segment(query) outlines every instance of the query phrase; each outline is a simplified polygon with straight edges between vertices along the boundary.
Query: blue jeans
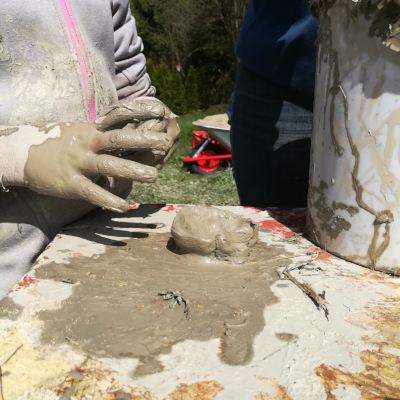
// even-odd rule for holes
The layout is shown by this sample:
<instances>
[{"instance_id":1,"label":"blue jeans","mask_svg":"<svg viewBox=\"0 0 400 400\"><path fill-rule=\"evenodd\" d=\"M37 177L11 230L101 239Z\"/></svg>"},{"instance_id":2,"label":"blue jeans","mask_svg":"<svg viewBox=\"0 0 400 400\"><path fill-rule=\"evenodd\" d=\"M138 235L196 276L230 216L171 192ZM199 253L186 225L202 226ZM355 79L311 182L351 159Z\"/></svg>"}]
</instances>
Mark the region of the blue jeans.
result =
<instances>
[{"instance_id":1,"label":"blue jeans","mask_svg":"<svg viewBox=\"0 0 400 400\"><path fill-rule=\"evenodd\" d=\"M311 142L313 98L308 97L279 86L258 75L241 63L237 76L231 121L231 138L233 161L233 169L240 200L241 206L290 208L295 207L306 207L309 175L310 153Z\"/></svg>"}]
</instances>

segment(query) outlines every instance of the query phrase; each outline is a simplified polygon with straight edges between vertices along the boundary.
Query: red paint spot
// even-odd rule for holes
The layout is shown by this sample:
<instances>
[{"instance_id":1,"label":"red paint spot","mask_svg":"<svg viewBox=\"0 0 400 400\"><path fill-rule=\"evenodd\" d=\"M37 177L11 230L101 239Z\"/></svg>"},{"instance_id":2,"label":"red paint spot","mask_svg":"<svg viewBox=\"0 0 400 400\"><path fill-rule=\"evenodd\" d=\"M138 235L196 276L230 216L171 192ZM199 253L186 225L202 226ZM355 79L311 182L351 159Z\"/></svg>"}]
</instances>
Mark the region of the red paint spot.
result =
<instances>
[{"instance_id":1,"label":"red paint spot","mask_svg":"<svg viewBox=\"0 0 400 400\"><path fill-rule=\"evenodd\" d=\"M51 249L49 248L52 246L48 245L45 250Z\"/></svg>"},{"instance_id":2,"label":"red paint spot","mask_svg":"<svg viewBox=\"0 0 400 400\"><path fill-rule=\"evenodd\" d=\"M63 238L62 237L62 236L58 234L55 236L59 239Z\"/></svg>"},{"instance_id":3,"label":"red paint spot","mask_svg":"<svg viewBox=\"0 0 400 400\"><path fill-rule=\"evenodd\" d=\"M170 240L168 239L166 240L162 240L159 242L168 242Z\"/></svg>"},{"instance_id":4,"label":"red paint spot","mask_svg":"<svg viewBox=\"0 0 400 400\"><path fill-rule=\"evenodd\" d=\"M46 256L43 257L44 260L48 260L50 258Z\"/></svg>"},{"instance_id":5,"label":"red paint spot","mask_svg":"<svg viewBox=\"0 0 400 400\"><path fill-rule=\"evenodd\" d=\"M271 219L272 220L266 220L259 223L260 230L261 229L267 229L275 233L279 233L287 239L293 236L294 232L290 229L284 225L275 220Z\"/></svg>"},{"instance_id":6,"label":"red paint spot","mask_svg":"<svg viewBox=\"0 0 400 400\"><path fill-rule=\"evenodd\" d=\"M337 258L333 255L329 253L325 252L322 252L318 255L317 259L323 261L330 261L335 259Z\"/></svg>"},{"instance_id":7,"label":"red paint spot","mask_svg":"<svg viewBox=\"0 0 400 400\"><path fill-rule=\"evenodd\" d=\"M175 256L179 261L180 259L180 257L176 256Z\"/></svg>"},{"instance_id":8,"label":"red paint spot","mask_svg":"<svg viewBox=\"0 0 400 400\"><path fill-rule=\"evenodd\" d=\"M315 252L319 253L317 259L321 261L329 261L334 259L338 259L335 256L319 248L314 246L310 246L308 249L309 252Z\"/></svg>"},{"instance_id":9,"label":"red paint spot","mask_svg":"<svg viewBox=\"0 0 400 400\"><path fill-rule=\"evenodd\" d=\"M274 219L278 220L286 226L290 227L291 230L295 229L301 232L305 231L306 214L305 210L301 209L267 209L270 216Z\"/></svg>"},{"instance_id":10,"label":"red paint spot","mask_svg":"<svg viewBox=\"0 0 400 400\"><path fill-rule=\"evenodd\" d=\"M129 208L131 209L129 210L138 209L140 205L139 204L131 203Z\"/></svg>"},{"instance_id":11,"label":"red paint spot","mask_svg":"<svg viewBox=\"0 0 400 400\"><path fill-rule=\"evenodd\" d=\"M166 206L162 208L162 211L170 212L173 211L178 211L183 207L177 207L170 205L166 205Z\"/></svg>"},{"instance_id":12,"label":"red paint spot","mask_svg":"<svg viewBox=\"0 0 400 400\"><path fill-rule=\"evenodd\" d=\"M17 290L25 287L29 287L32 284L36 283L36 279L34 279L28 276L24 276L22 280L23 281L18 282L18 286Z\"/></svg>"},{"instance_id":13,"label":"red paint spot","mask_svg":"<svg viewBox=\"0 0 400 400\"><path fill-rule=\"evenodd\" d=\"M182 209L182 207L177 207L166 204L168 205L165 205L157 204L157 207L161 207L161 211L171 212L172 211L178 211Z\"/></svg>"}]
</instances>

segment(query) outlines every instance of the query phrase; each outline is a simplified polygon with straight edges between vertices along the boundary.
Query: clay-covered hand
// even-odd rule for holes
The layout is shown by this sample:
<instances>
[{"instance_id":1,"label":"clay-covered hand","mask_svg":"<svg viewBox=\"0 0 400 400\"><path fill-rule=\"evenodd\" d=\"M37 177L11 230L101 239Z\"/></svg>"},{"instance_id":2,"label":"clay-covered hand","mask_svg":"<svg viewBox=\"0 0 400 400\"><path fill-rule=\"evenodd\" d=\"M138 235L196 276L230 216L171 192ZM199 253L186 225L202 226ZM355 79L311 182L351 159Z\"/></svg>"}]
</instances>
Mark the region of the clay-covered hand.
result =
<instances>
[{"instance_id":1,"label":"clay-covered hand","mask_svg":"<svg viewBox=\"0 0 400 400\"><path fill-rule=\"evenodd\" d=\"M65 198L84 199L97 206L125 213L129 208L129 204L124 200L110 193L94 183L100 176L122 178L144 182L154 182L159 175L156 168L118 157L127 152L149 152L156 157L164 158L174 146L174 139L166 133L139 126L146 120L157 120L169 129L165 122L166 114L164 105L157 101L145 99L137 99L117 106L95 121L87 122L70 122L53 125L49 124L39 128L31 126L7 127L0 127L0 171L4 185L25 186L39 193Z\"/></svg>"},{"instance_id":2,"label":"clay-covered hand","mask_svg":"<svg viewBox=\"0 0 400 400\"><path fill-rule=\"evenodd\" d=\"M162 119L158 118L150 119L143 121L139 121L135 123L129 123L125 125L124 129L130 129L134 128L145 129L155 132L164 133L172 140L171 148L163 154L150 151L132 152L126 152L122 155L124 158L144 164L153 166L159 170L163 168L175 152L179 146L179 141L180 129L175 114L159 100L151 97L144 97L134 100L137 101L144 101L149 105L154 105L154 107L164 107L164 116ZM102 124L102 129L107 130L116 126L116 124L113 119L118 120L127 112L123 104L118 108L116 108L110 112L110 118ZM120 121L117 126L122 127Z\"/></svg>"},{"instance_id":3,"label":"clay-covered hand","mask_svg":"<svg viewBox=\"0 0 400 400\"><path fill-rule=\"evenodd\" d=\"M158 107L162 106L165 109L164 118L155 118L143 121L138 121L133 123L129 121L123 123L117 122L122 114L126 114L126 104L122 104L118 107L112 107L109 113L109 118L102 125L101 129L105 130L114 128L117 125L126 129L146 129L155 132L166 133L172 141L170 150L166 152L155 152L151 150L137 151L126 151L122 153L122 158L138 162L147 165L152 166L159 170L164 167L175 152L179 146L179 139L180 129L175 114L159 100L151 97L141 97L135 101L145 101L149 105L153 104ZM132 181L122 178L109 178L103 187L107 190L116 195L123 198L127 197L131 191L132 187Z\"/></svg>"}]
</instances>

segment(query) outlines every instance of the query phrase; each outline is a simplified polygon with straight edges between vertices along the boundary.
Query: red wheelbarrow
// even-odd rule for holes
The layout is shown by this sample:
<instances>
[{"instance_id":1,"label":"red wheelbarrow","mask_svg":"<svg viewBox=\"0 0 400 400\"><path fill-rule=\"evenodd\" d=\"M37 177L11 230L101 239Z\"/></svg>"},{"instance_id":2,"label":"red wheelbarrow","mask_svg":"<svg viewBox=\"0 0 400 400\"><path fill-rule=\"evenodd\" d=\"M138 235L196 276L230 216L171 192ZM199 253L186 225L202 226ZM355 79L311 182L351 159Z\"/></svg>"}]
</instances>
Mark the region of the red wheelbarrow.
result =
<instances>
[{"instance_id":1,"label":"red wheelbarrow","mask_svg":"<svg viewBox=\"0 0 400 400\"><path fill-rule=\"evenodd\" d=\"M192 173L205 175L213 173L217 171L221 171L231 166L231 160L232 156L231 152L230 133L230 129L197 124L196 122L192 125L204 129L201 131L193 131L192 151L189 157L184 157L182 160Z\"/></svg>"}]
</instances>

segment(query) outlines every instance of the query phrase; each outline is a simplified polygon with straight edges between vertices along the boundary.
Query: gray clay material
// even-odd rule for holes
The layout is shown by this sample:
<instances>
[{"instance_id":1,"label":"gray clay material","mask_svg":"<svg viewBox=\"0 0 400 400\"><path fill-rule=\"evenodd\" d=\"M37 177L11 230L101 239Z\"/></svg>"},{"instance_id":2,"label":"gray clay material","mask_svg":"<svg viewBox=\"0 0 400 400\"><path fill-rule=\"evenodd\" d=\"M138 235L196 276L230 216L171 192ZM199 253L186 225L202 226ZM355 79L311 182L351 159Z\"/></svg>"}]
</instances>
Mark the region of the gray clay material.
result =
<instances>
[{"instance_id":1,"label":"gray clay material","mask_svg":"<svg viewBox=\"0 0 400 400\"><path fill-rule=\"evenodd\" d=\"M235 266L229 263L211 264L192 260L176 254L167 249L170 233L162 234L151 234L147 237L129 239L114 246L107 246L107 251L96 258L70 258L69 263L59 264L53 263L45 264L37 270L37 278L58 280L69 279L73 282L71 297L63 301L60 309L40 312L38 317L46 323L41 340L45 343L71 343L94 357L135 358L141 362L132 375L137 376L160 372L164 368L158 359L158 354L169 352L176 343L191 340L209 341L216 338L220 340L220 358L222 362L234 365L244 365L252 359L254 340L268 322L264 321L264 310L267 305L274 304L277 300L270 287L278 278L275 272L276 258L284 250L278 246L269 249L262 241L254 246L258 261ZM188 302L190 320L185 317L183 304L170 309L171 301L165 301L157 294L166 290L179 291Z\"/></svg>"},{"instance_id":2,"label":"gray clay material","mask_svg":"<svg viewBox=\"0 0 400 400\"><path fill-rule=\"evenodd\" d=\"M250 220L240 217L232 212L206 206L189 206L182 209L177 215L174 220L171 231L172 236L179 249L182 254L189 254L206 257L212 259L229 261L235 264L241 264L248 261L252 253L253 248L258 241L258 237L259 229L258 225Z\"/></svg>"}]
</instances>

